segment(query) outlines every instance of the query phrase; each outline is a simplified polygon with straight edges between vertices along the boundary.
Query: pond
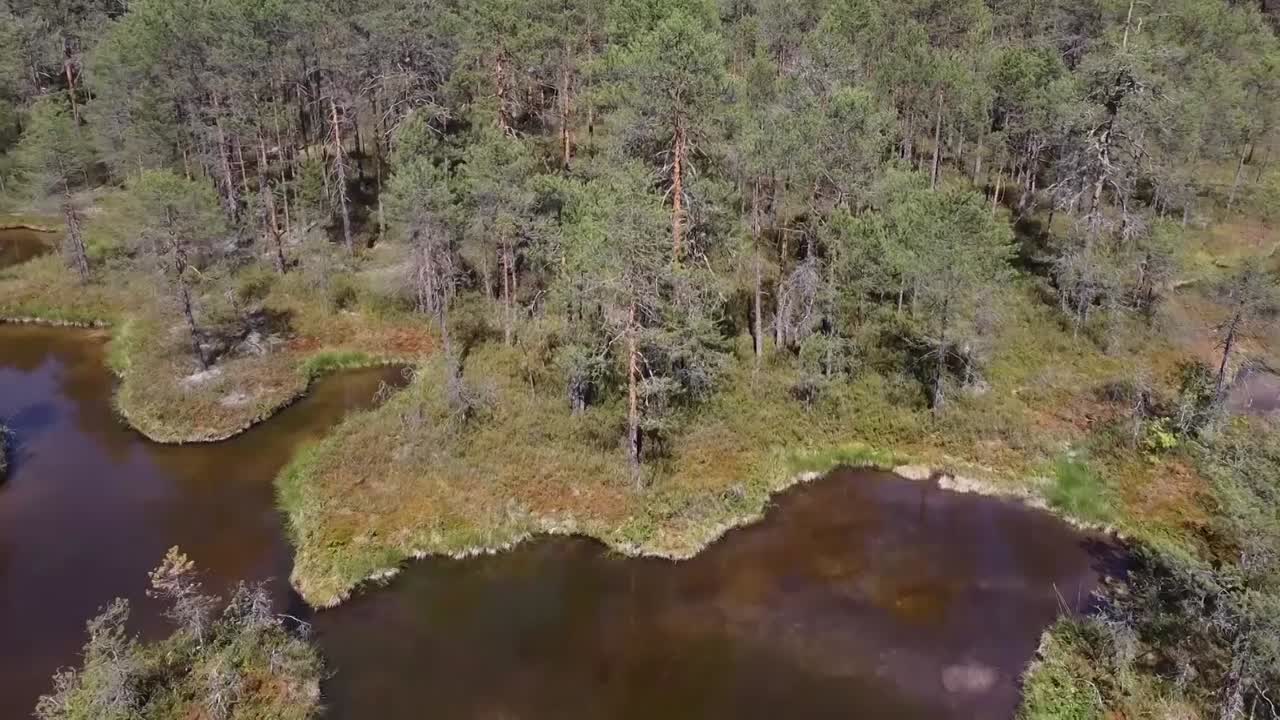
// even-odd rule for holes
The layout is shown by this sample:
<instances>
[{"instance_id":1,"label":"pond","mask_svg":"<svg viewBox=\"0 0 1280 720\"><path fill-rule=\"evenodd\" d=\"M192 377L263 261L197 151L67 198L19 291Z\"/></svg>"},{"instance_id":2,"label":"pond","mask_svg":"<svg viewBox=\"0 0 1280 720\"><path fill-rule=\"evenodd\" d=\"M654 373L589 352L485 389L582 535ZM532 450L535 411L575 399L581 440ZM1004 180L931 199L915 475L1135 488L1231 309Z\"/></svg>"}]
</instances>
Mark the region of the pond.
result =
<instances>
[{"instance_id":1,"label":"pond","mask_svg":"<svg viewBox=\"0 0 1280 720\"><path fill-rule=\"evenodd\" d=\"M0 269L21 263L52 251L56 236L51 234L27 229L0 229Z\"/></svg>"},{"instance_id":2,"label":"pond","mask_svg":"<svg viewBox=\"0 0 1280 720\"><path fill-rule=\"evenodd\" d=\"M1237 375L1228 395L1227 404L1233 412L1264 416L1280 414L1280 375L1261 367L1250 366L1245 368Z\"/></svg>"},{"instance_id":3,"label":"pond","mask_svg":"<svg viewBox=\"0 0 1280 720\"><path fill-rule=\"evenodd\" d=\"M339 608L308 614L282 581L273 582L278 604L309 617L333 674L324 687L330 718L775 718L780 717L945 718L1010 717L1018 700L1018 678L1032 656L1041 632L1061 611L1085 609L1114 548L1021 504L944 490L875 471L839 471L779 497L763 522L730 533L700 556L684 563L617 557L595 542L574 538L541 538L506 553L463 560L429 559L414 563L385 588L368 587ZM235 440L209 445L160 447L121 426L112 411L100 335L66 330L0 325L0 414L16 429L20 444L13 475L0 495L0 717L25 717L58 666L76 663L85 620L117 595L135 602L134 625L145 635L164 629L144 591L147 572L171 545L179 545L208 573L207 585L220 591L238 579L287 578L291 558L273 502L272 478L301 443L319 436L349 409L370 406L380 384L398 378L389 370L343 374L321 382L306 399Z\"/></svg>"}]
</instances>

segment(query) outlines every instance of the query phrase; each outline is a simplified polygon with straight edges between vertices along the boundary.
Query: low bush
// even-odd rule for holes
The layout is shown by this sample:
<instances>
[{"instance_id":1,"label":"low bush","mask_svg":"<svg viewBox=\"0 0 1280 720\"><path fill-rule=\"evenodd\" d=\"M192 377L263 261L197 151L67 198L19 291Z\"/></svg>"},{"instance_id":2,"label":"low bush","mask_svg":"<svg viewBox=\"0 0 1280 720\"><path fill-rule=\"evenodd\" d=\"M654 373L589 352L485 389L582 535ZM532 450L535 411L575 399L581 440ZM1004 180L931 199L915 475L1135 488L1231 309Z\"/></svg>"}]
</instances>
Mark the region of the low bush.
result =
<instances>
[{"instance_id":1,"label":"low bush","mask_svg":"<svg viewBox=\"0 0 1280 720\"><path fill-rule=\"evenodd\" d=\"M188 720L192 718L222 718L226 720L307 720L319 716L322 660L305 638L306 625L291 630L272 610L270 597L263 586L240 584L226 602L204 593L192 562L173 547L152 575L151 596L161 598L176 629L168 638L146 644L128 634L129 603L118 599L87 624L88 637L81 667L58 671L53 680L53 692L40 698L35 713L40 720L74 720L120 718L143 720Z\"/></svg>"}]
</instances>

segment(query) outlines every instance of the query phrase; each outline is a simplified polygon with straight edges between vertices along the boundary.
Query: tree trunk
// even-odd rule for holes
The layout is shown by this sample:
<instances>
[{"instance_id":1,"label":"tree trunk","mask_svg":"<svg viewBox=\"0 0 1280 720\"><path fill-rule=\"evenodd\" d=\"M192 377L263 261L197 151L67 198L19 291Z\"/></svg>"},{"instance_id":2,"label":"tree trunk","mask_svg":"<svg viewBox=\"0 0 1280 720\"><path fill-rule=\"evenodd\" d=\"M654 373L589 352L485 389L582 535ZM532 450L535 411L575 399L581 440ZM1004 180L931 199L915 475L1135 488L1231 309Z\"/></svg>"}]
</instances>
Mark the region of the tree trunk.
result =
<instances>
[{"instance_id":1,"label":"tree trunk","mask_svg":"<svg viewBox=\"0 0 1280 720\"><path fill-rule=\"evenodd\" d=\"M281 177L296 178L297 174L295 168L296 155L293 151L292 145L286 149L280 125L278 107L273 105L273 121L275 140L278 152L284 162L285 169L281 172ZM281 186L283 198L284 229L286 233L291 232L291 219L289 187L289 182L282 182Z\"/></svg>"},{"instance_id":2,"label":"tree trunk","mask_svg":"<svg viewBox=\"0 0 1280 720\"><path fill-rule=\"evenodd\" d=\"M567 63L561 70L559 93L561 122L560 133L562 164L563 169L568 170L571 162L572 148L572 142L570 126L571 118L570 82L571 78Z\"/></svg>"},{"instance_id":3,"label":"tree trunk","mask_svg":"<svg viewBox=\"0 0 1280 720\"><path fill-rule=\"evenodd\" d=\"M437 321L440 329L442 346L445 354L446 362L453 364L452 358L454 357L452 349L448 317L448 303L446 298L442 297L437 299L436 308Z\"/></svg>"},{"instance_id":4,"label":"tree trunk","mask_svg":"<svg viewBox=\"0 0 1280 720\"><path fill-rule=\"evenodd\" d=\"M199 330L195 320L191 296L185 273L187 266L186 252L178 235L174 228L174 223L171 209L166 209L166 223L168 230L172 262L182 310L188 326L192 351L202 370L207 370L209 366L208 362L200 345L199 336Z\"/></svg>"},{"instance_id":5,"label":"tree trunk","mask_svg":"<svg viewBox=\"0 0 1280 720\"><path fill-rule=\"evenodd\" d=\"M506 135L512 135L512 129L511 122L506 109L506 75L503 52L499 50L495 57L493 72L494 95L497 101L497 127Z\"/></svg>"},{"instance_id":6,"label":"tree trunk","mask_svg":"<svg viewBox=\"0 0 1280 720\"><path fill-rule=\"evenodd\" d=\"M1231 662L1230 669L1225 680L1219 712L1219 720L1237 720L1243 716L1244 711L1248 664L1247 637L1246 626L1236 629L1236 637L1232 645Z\"/></svg>"},{"instance_id":7,"label":"tree trunk","mask_svg":"<svg viewBox=\"0 0 1280 720\"><path fill-rule=\"evenodd\" d=\"M1238 193L1241 183L1246 159L1249 149L1250 143L1246 142L1244 148L1240 154L1234 176L1232 188L1230 192L1226 208L1231 209L1236 201Z\"/></svg>"},{"instance_id":8,"label":"tree trunk","mask_svg":"<svg viewBox=\"0 0 1280 720\"><path fill-rule=\"evenodd\" d=\"M237 159L238 166L240 171L240 185L247 190L249 186L247 174L247 165L244 158L241 140L237 137L232 140L234 145Z\"/></svg>"},{"instance_id":9,"label":"tree trunk","mask_svg":"<svg viewBox=\"0 0 1280 720\"><path fill-rule=\"evenodd\" d=\"M354 242L351 228L348 193L346 183L346 174L345 159L342 142L342 133L335 99L331 93L329 100L332 142L334 154L335 181L340 213L342 222L344 243L350 256L354 256L355 252Z\"/></svg>"},{"instance_id":10,"label":"tree trunk","mask_svg":"<svg viewBox=\"0 0 1280 720\"><path fill-rule=\"evenodd\" d=\"M227 144L227 140L221 120L221 110L219 101L215 95L213 101L219 158L222 172L223 198L224 209L229 219L234 222L238 222L239 202Z\"/></svg>"},{"instance_id":11,"label":"tree trunk","mask_svg":"<svg viewBox=\"0 0 1280 720\"><path fill-rule=\"evenodd\" d=\"M775 353L784 346L785 335L783 317L783 289L786 270L786 262L788 250L788 241L785 231L781 236L779 272L775 290Z\"/></svg>"},{"instance_id":12,"label":"tree trunk","mask_svg":"<svg viewBox=\"0 0 1280 720\"><path fill-rule=\"evenodd\" d=\"M1237 333L1242 317L1238 311L1233 317L1228 326L1228 331L1223 344L1223 354L1216 380L1214 397L1216 406L1222 402L1225 386L1226 374Z\"/></svg>"},{"instance_id":13,"label":"tree trunk","mask_svg":"<svg viewBox=\"0 0 1280 720\"><path fill-rule=\"evenodd\" d=\"M71 106L74 120L78 128L80 118L79 105L76 92L74 65L71 50L64 38L63 43L64 60L63 65L64 74L67 82L67 91Z\"/></svg>"},{"instance_id":14,"label":"tree trunk","mask_svg":"<svg viewBox=\"0 0 1280 720\"><path fill-rule=\"evenodd\" d=\"M64 187L64 191L62 207L64 218L67 228L67 235L66 246L69 251L71 262L78 274L81 285L89 280L89 268L86 247L83 238L80 218L75 208L69 191Z\"/></svg>"},{"instance_id":15,"label":"tree trunk","mask_svg":"<svg viewBox=\"0 0 1280 720\"><path fill-rule=\"evenodd\" d=\"M942 143L941 140L941 132L943 117L943 95L940 90L937 95L937 106L934 133L934 145L932 161L931 180L931 189L936 189L938 184L940 170L941 152Z\"/></svg>"},{"instance_id":16,"label":"tree trunk","mask_svg":"<svg viewBox=\"0 0 1280 720\"><path fill-rule=\"evenodd\" d=\"M634 478L638 487L640 480L641 440L638 399L639 361L636 337L636 310L634 301L630 304L627 333L628 355L628 454Z\"/></svg>"},{"instance_id":17,"label":"tree trunk","mask_svg":"<svg viewBox=\"0 0 1280 720\"><path fill-rule=\"evenodd\" d=\"M763 273L760 247L761 231L759 182L753 184L752 203L754 271L754 291L753 295L754 313L754 349L757 368L763 353L764 347L762 313L762 277Z\"/></svg>"},{"instance_id":18,"label":"tree trunk","mask_svg":"<svg viewBox=\"0 0 1280 720\"><path fill-rule=\"evenodd\" d=\"M980 181L982 171L983 155L984 148L983 145L983 138L980 138L977 147L975 155L976 155L973 174L973 183L981 188L985 188L985 183Z\"/></svg>"},{"instance_id":19,"label":"tree trunk","mask_svg":"<svg viewBox=\"0 0 1280 720\"><path fill-rule=\"evenodd\" d=\"M673 249L673 263L679 263L683 250L684 217L683 194L683 177L686 151L687 151L684 125L681 119L676 120L673 154L673 185L672 190L673 202L672 225Z\"/></svg>"},{"instance_id":20,"label":"tree trunk","mask_svg":"<svg viewBox=\"0 0 1280 720\"><path fill-rule=\"evenodd\" d=\"M259 153L257 175L261 200L266 221L266 229L273 239L274 251L274 263L276 271L281 274L286 273L287 265L283 247L282 232L278 222L274 194L269 183L267 173L267 157L264 140L261 131L258 131L258 145Z\"/></svg>"},{"instance_id":21,"label":"tree trunk","mask_svg":"<svg viewBox=\"0 0 1280 720\"><path fill-rule=\"evenodd\" d=\"M514 275L512 268L512 258L508 240L503 240L500 246L503 296L503 320L504 342L507 346L511 346L512 342L512 279Z\"/></svg>"},{"instance_id":22,"label":"tree trunk","mask_svg":"<svg viewBox=\"0 0 1280 720\"><path fill-rule=\"evenodd\" d=\"M935 371L932 406L935 413L941 412L945 403L945 389L944 391L946 369L947 351L947 336L949 320L949 298L943 300L941 323L941 329L939 342L937 363Z\"/></svg>"}]
</instances>

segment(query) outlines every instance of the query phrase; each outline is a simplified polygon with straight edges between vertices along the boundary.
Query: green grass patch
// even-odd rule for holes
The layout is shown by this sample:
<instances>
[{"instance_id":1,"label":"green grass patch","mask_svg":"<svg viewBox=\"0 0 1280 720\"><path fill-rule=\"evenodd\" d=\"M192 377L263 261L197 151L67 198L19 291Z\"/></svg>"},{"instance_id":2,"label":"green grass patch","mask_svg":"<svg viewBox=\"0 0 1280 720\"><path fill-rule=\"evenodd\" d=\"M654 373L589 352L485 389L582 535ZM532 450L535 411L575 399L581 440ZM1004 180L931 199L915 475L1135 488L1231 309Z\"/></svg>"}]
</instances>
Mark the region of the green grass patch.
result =
<instances>
[{"instance_id":1,"label":"green grass patch","mask_svg":"<svg viewBox=\"0 0 1280 720\"><path fill-rule=\"evenodd\" d=\"M320 352L309 357L299 366L299 371L309 382L328 374L342 370L364 368L378 363L376 358L365 352L354 350L331 350Z\"/></svg>"},{"instance_id":2,"label":"green grass patch","mask_svg":"<svg viewBox=\"0 0 1280 720\"><path fill-rule=\"evenodd\" d=\"M1085 457L1068 453L1059 458L1053 466L1052 482L1046 492L1046 498L1053 507L1071 516L1094 522L1107 522L1114 516L1109 490L1098 474L1093 471Z\"/></svg>"},{"instance_id":3,"label":"green grass patch","mask_svg":"<svg viewBox=\"0 0 1280 720\"><path fill-rule=\"evenodd\" d=\"M899 464L899 459L892 451L873 448L859 443L850 443L828 448L819 449L787 450L784 460L786 466L793 474L808 473L824 473L839 467L870 468L889 470Z\"/></svg>"}]
</instances>

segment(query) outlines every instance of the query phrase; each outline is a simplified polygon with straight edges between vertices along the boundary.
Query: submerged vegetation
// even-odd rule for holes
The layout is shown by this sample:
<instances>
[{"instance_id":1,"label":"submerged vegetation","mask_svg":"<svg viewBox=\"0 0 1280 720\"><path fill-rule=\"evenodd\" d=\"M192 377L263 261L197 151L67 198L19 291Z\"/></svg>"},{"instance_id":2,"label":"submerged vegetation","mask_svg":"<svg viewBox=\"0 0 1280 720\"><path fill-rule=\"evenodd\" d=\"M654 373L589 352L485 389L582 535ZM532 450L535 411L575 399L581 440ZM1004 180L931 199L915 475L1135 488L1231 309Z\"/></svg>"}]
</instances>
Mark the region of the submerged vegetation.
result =
<instances>
[{"instance_id":1,"label":"submerged vegetation","mask_svg":"<svg viewBox=\"0 0 1280 720\"><path fill-rule=\"evenodd\" d=\"M225 438L285 405L321 372L393 360L417 367L410 387L303 453L279 478L279 496L297 552L293 581L311 604L326 605L420 553L459 554L506 546L536 532L583 532L626 552L683 557L764 509L772 492L837 463L912 463L978 477L993 489L1035 497L1065 516L1115 527L1152 556L1099 619L1059 625L1028 685L1028 717L1081 717L1158 706L1235 719L1279 697L1260 613L1278 594L1237 551L1246 539L1269 538L1276 468L1237 452L1267 419L1230 418L1224 399L1246 361L1279 363L1280 53L1274 10L1223 0L782 1L608 0L365 3L147 0L65 3L47 0L0 10L0 199L14 209L62 218L64 252L0 270L0 317L110 324L120 413L149 437L171 442ZM1168 620L1209 648L1197 658L1153 625ZM1240 642L1251 649L1246 668L1219 661ZM1205 600L1207 617L1168 595Z\"/></svg>"},{"instance_id":2,"label":"submerged vegetation","mask_svg":"<svg viewBox=\"0 0 1280 720\"><path fill-rule=\"evenodd\" d=\"M40 699L35 715L42 720L137 718L141 720L174 720L199 718L304 720L319 716L322 663L316 651L300 633L286 628L281 619L273 614L271 598L263 587L240 585L226 602L204 593L192 562L174 547L151 575L151 595L163 601L175 629L167 638L147 644L129 635L126 626L130 610L127 600L116 600L87 624L88 636L81 667L60 671L54 678L54 691Z\"/></svg>"}]
</instances>

